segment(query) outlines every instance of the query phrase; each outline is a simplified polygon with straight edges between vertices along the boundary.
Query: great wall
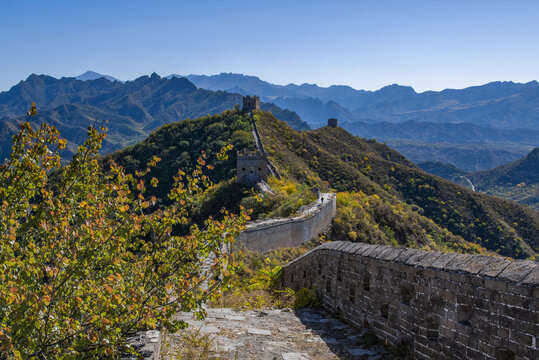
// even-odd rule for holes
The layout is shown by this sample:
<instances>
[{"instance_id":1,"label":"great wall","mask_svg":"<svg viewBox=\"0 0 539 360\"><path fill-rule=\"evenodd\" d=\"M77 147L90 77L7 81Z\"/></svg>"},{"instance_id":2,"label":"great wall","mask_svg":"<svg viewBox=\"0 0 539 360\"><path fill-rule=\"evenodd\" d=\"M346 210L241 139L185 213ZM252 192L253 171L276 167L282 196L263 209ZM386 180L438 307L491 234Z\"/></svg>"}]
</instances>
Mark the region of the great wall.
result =
<instances>
[{"instance_id":1,"label":"great wall","mask_svg":"<svg viewBox=\"0 0 539 360\"><path fill-rule=\"evenodd\" d=\"M252 251L267 252L280 247L295 247L307 242L329 228L333 219L336 214L336 198L335 194L327 193L322 193L315 202L312 203L298 215L294 217L273 219L257 222L248 223L245 230L244 229L235 241L239 246L243 246Z\"/></svg>"},{"instance_id":2,"label":"great wall","mask_svg":"<svg viewBox=\"0 0 539 360\"><path fill-rule=\"evenodd\" d=\"M539 291L539 266L535 261L509 260L502 258L451 253L429 252L414 249L338 241L324 244L295 260L283 267L283 285L297 290L303 287L316 287L324 308L356 328L369 326L377 336L393 345L404 342L412 347L415 359L538 359L537 338L539 331L538 303Z\"/></svg>"},{"instance_id":3,"label":"great wall","mask_svg":"<svg viewBox=\"0 0 539 360\"><path fill-rule=\"evenodd\" d=\"M369 328L380 339L393 346L406 345L417 359L492 359L509 360L538 358L537 341L539 326L538 300L539 296L539 267L536 262L495 257L450 253L430 252L407 248L336 241L323 244L284 266L281 280L282 286L297 290L304 288L316 288L324 310L297 311L288 315L279 310L256 312L239 312L228 309L212 309L205 322L194 321L189 313L179 315L203 332L217 336L219 356L238 358L238 353L245 358L270 359L326 359L341 358L364 359L385 359L387 354L383 349L357 344L358 334ZM317 200L295 217L251 222L235 241L252 251L267 252L277 248L299 246L330 227L336 212L336 194L320 193ZM253 133L259 152L264 155L256 159L258 165L265 155L260 137L253 120ZM257 109L258 97L248 99L247 107L252 106L249 110ZM159 350L149 352L149 358L159 359ZM337 126L336 120L332 119L328 126ZM268 163L268 173L275 174ZM231 331L242 336L227 334Z\"/></svg>"}]
</instances>

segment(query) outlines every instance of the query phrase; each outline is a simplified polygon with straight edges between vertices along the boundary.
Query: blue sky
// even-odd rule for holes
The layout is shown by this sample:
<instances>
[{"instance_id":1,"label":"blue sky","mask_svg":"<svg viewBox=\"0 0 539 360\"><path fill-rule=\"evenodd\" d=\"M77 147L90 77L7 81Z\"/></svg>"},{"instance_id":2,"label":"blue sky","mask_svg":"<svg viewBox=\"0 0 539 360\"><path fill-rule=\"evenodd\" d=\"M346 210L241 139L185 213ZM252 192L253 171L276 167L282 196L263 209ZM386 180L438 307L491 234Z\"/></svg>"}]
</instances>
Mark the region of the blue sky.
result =
<instances>
[{"instance_id":1,"label":"blue sky","mask_svg":"<svg viewBox=\"0 0 539 360\"><path fill-rule=\"evenodd\" d=\"M57 77L77 75L89 69L128 80L154 71L163 76L171 74L213 74L223 72L234 72L254 75L274 83L315 83L319 85L344 84L357 88L374 90L391 83L413 86L418 91L465 87L498 80L524 82L539 79L539 1L510 0L392 1L381 0L329 1L238 1L234 0L166 1L113 1L56 1L2 0L0 4L0 91L6 90L32 73L47 74Z\"/></svg>"}]
</instances>

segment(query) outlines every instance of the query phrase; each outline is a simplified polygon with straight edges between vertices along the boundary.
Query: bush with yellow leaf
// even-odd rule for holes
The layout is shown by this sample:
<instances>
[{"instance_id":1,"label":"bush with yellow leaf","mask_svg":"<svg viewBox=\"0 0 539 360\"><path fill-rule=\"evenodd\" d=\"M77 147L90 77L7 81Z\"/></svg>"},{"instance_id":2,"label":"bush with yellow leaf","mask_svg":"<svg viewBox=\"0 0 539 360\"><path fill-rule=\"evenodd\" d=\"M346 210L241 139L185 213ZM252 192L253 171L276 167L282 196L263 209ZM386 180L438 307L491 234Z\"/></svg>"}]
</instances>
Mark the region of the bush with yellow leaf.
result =
<instances>
[{"instance_id":1,"label":"bush with yellow leaf","mask_svg":"<svg viewBox=\"0 0 539 360\"><path fill-rule=\"evenodd\" d=\"M218 291L232 273L234 265L221 250L223 244L231 242L243 227L249 215L242 210L238 216L223 212L221 220L207 219L202 228L192 224L187 235L177 237L173 230L176 226L187 224L193 197L203 195L213 185L203 172L210 167L201 156L192 174L177 173L169 197L174 203L155 212L149 211L156 198L145 196L146 186L143 180L159 159L154 158L145 170L132 175L111 162L106 169L98 163L97 155L107 131L89 127L87 139L67 166L61 167L58 152L65 144L54 127L43 125L37 131L25 122L14 139L10 157L0 168L0 358L74 359L107 357L126 349L125 338L142 328L165 327L172 332L186 325L172 320L172 315L179 311L193 310L203 313L201 305L217 296ZM211 253L216 254L208 267L203 267L203 261ZM226 159L226 146L219 155L219 159Z\"/></svg>"}]
</instances>

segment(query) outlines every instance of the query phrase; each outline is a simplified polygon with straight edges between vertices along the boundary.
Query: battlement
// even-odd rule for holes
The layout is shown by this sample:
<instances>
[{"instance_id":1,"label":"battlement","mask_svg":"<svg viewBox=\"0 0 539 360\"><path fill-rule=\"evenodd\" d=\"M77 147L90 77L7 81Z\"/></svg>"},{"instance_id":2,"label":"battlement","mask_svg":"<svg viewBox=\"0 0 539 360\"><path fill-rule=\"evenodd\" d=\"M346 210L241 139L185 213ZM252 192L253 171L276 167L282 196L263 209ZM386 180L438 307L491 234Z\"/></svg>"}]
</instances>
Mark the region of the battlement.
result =
<instances>
[{"instance_id":1,"label":"battlement","mask_svg":"<svg viewBox=\"0 0 539 360\"><path fill-rule=\"evenodd\" d=\"M247 111L246 112L254 110L260 110L260 101L258 96L246 96L244 97L243 98L243 111Z\"/></svg>"},{"instance_id":2,"label":"battlement","mask_svg":"<svg viewBox=\"0 0 539 360\"><path fill-rule=\"evenodd\" d=\"M257 176L263 180L263 181L267 181L268 173L268 160L266 155L260 151L252 151L245 149L237 152L237 180L242 181L245 176L252 174Z\"/></svg>"},{"instance_id":3,"label":"battlement","mask_svg":"<svg viewBox=\"0 0 539 360\"><path fill-rule=\"evenodd\" d=\"M329 118L327 124L328 127L337 127L338 125L338 119L334 118Z\"/></svg>"}]
</instances>

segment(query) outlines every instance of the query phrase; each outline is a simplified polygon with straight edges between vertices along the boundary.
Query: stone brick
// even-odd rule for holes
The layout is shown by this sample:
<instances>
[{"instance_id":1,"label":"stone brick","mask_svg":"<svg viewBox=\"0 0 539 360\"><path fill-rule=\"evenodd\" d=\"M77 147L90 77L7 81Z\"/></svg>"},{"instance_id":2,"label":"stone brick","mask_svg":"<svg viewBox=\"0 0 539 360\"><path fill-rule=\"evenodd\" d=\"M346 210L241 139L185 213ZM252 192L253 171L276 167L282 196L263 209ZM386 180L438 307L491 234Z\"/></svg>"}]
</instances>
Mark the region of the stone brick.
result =
<instances>
[{"instance_id":1,"label":"stone brick","mask_svg":"<svg viewBox=\"0 0 539 360\"><path fill-rule=\"evenodd\" d=\"M417 254L419 251L419 250L407 248L403 248L403 250L400 254L396 259L393 260L396 262L406 262L410 256Z\"/></svg>"},{"instance_id":2,"label":"stone brick","mask_svg":"<svg viewBox=\"0 0 539 360\"><path fill-rule=\"evenodd\" d=\"M404 251L402 248L389 247L376 256L377 259L383 260L387 260L391 261L398 257L398 255Z\"/></svg>"},{"instance_id":3,"label":"stone brick","mask_svg":"<svg viewBox=\"0 0 539 360\"><path fill-rule=\"evenodd\" d=\"M499 280L489 279L485 279L485 287L488 289L492 289L498 291L503 292L507 291L507 284L504 282Z\"/></svg>"},{"instance_id":4,"label":"stone brick","mask_svg":"<svg viewBox=\"0 0 539 360\"><path fill-rule=\"evenodd\" d=\"M363 254L368 252L372 251L372 249L380 245L366 244L365 245L359 248L358 249L356 252L357 255L359 255L363 256Z\"/></svg>"},{"instance_id":5,"label":"stone brick","mask_svg":"<svg viewBox=\"0 0 539 360\"><path fill-rule=\"evenodd\" d=\"M471 274L477 274L482 270L488 265L492 263L497 261L495 257L483 256L472 256L467 262L463 264L462 269L462 270L467 272Z\"/></svg>"},{"instance_id":6,"label":"stone brick","mask_svg":"<svg viewBox=\"0 0 539 360\"><path fill-rule=\"evenodd\" d=\"M429 255L429 252L416 250L417 251L408 258L405 262L405 264L409 265L414 266L418 265L421 260L422 259L428 255Z\"/></svg>"},{"instance_id":7,"label":"stone brick","mask_svg":"<svg viewBox=\"0 0 539 360\"><path fill-rule=\"evenodd\" d=\"M536 266L522 281L523 284L534 286L538 286L539 284L539 266Z\"/></svg>"},{"instance_id":8,"label":"stone brick","mask_svg":"<svg viewBox=\"0 0 539 360\"><path fill-rule=\"evenodd\" d=\"M441 256L444 254L440 252L429 252L427 255L418 261L417 266L428 267L433 263Z\"/></svg>"},{"instance_id":9,"label":"stone brick","mask_svg":"<svg viewBox=\"0 0 539 360\"><path fill-rule=\"evenodd\" d=\"M435 260L436 261L431 262L430 267L437 269L444 269L444 268L448 262L449 262L457 256L457 254L455 253L444 253Z\"/></svg>"},{"instance_id":10,"label":"stone brick","mask_svg":"<svg viewBox=\"0 0 539 360\"><path fill-rule=\"evenodd\" d=\"M362 254L362 256L368 257L372 259L373 262L376 257L376 256L382 252L387 249L387 245L378 245L371 250L373 251L367 252ZM376 264L379 264L377 261Z\"/></svg>"},{"instance_id":11,"label":"stone brick","mask_svg":"<svg viewBox=\"0 0 539 360\"><path fill-rule=\"evenodd\" d=\"M491 277L495 277L503 271L503 270L512 262L508 260L503 258L497 257L493 257L493 261L486 264L482 270L480 270L479 274L482 275Z\"/></svg>"},{"instance_id":12,"label":"stone brick","mask_svg":"<svg viewBox=\"0 0 539 360\"><path fill-rule=\"evenodd\" d=\"M497 277L500 279L513 281L515 282L519 282L527 277L531 272L537 266L534 262L523 260L515 260L509 264Z\"/></svg>"}]
</instances>

